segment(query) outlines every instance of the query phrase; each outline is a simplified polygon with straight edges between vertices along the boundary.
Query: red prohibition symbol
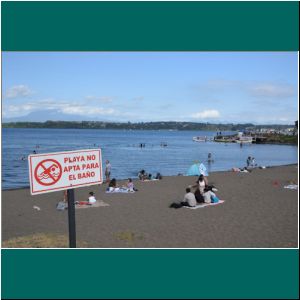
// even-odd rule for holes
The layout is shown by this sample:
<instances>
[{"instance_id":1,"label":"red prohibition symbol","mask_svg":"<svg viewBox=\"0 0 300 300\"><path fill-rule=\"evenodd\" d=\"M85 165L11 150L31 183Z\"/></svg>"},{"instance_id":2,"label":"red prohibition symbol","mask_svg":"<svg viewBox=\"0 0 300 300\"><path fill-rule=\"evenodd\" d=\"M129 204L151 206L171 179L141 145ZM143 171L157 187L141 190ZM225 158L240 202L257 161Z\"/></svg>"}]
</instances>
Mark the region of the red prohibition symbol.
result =
<instances>
[{"instance_id":1,"label":"red prohibition symbol","mask_svg":"<svg viewBox=\"0 0 300 300\"><path fill-rule=\"evenodd\" d=\"M53 159L46 159L38 163L35 169L34 174L35 179L40 185L49 186L53 185L58 182L62 175L62 168L59 162Z\"/></svg>"}]
</instances>

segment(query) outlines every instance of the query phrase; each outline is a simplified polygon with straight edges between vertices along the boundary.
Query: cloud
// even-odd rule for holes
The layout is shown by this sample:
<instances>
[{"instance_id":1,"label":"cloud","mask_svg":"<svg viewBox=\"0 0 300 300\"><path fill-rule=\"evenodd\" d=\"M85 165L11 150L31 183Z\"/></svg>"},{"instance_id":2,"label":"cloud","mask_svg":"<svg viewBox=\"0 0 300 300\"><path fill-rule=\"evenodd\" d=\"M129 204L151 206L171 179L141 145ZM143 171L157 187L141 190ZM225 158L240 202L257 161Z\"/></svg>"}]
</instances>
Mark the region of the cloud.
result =
<instances>
[{"instance_id":1,"label":"cloud","mask_svg":"<svg viewBox=\"0 0 300 300\"><path fill-rule=\"evenodd\" d=\"M199 97L199 94L203 96L208 97L214 96L224 92L237 94L237 92L241 93L246 96L249 96L261 99L271 99L286 98L291 97L296 95L297 88L295 86L281 82L256 81L252 80L236 80L218 79L213 80L209 80L201 84L193 86L193 90L196 90Z\"/></svg>"},{"instance_id":2,"label":"cloud","mask_svg":"<svg viewBox=\"0 0 300 300\"><path fill-rule=\"evenodd\" d=\"M158 107L159 110L168 110L173 108L176 106L172 103L168 103L160 105Z\"/></svg>"},{"instance_id":3,"label":"cloud","mask_svg":"<svg viewBox=\"0 0 300 300\"><path fill-rule=\"evenodd\" d=\"M17 85L9 88L4 95L4 99L8 99L21 98L32 96L33 92L28 86L24 85Z\"/></svg>"},{"instance_id":4,"label":"cloud","mask_svg":"<svg viewBox=\"0 0 300 300\"><path fill-rule=\"evenodd\" d=\"M89 95L85 97L85 100L89 101L93 101L103 103L111 103L113 101L113 97L105 96L97 96Z\"/></svg>"},{"instance_id":5,"label":"cloud","mask_svg":"<svg viewBox=\"0 0 300 300\"><path fill-rule=\"evenodd\" d=\"M249 90L251 95L257 97L261 97L280 98L284 98L291 97L295 95L295 91L294 87L290 85L278 84L267 83L263 83L255 86L252 86Z\"/></svg>"},{"instance_id":6,"label":"cloud","mask_svg":"<svg viewBox=\"0 0 300 300\"><path fill-rule=\"evenodd\" d=\"M143 96L139 96L134 98L131 100L135 102L140 102L144 100L144 97Z\"/></svg>"},{"instance_id":7,"label":"cloud","mask_svg":"<svg viewBox=\"0 0 300 300\"><path fill-rule=\"evenodd\" d=\"M193 114L192 115L191 117L193 118L200 119L215 119L220 117L220 115L219 111L215 110L204 110L204 111Z\"/></svg>"},{"instance_id":8,"label":"cloud","mask_svg":"<svg viewBox=\"0 0 300 300\"><path fill-rule=\"evenodd\" d=\"M101 107L95 107L78 105L76 106L72 105L70 106L66 106L59 109L59 111L66 114L70 114L88 116L108 115L112 115L117 113L116 112L114 109L105 109Z\"/></svg>"},{"instance_id":9,"label":"cloud","mask_svg":"<svg viewBox=\"0 0 300 300\"><path fill-rule=\"evenodd\" d=\"M92 116L93 117L108 115L119 115L119 112L111 108L104 108L99 106L87 105L81 103L71 102L66 102L56 101L52 99L42 99L44 100L34 101L18 105L3 105L3 115L8 118L13 117L17 117L26 115L32 112L38 111L42 109L43 110L52 110L50 111L56 110L57 112L72 115Z\"/></svg>"}]
</instances>

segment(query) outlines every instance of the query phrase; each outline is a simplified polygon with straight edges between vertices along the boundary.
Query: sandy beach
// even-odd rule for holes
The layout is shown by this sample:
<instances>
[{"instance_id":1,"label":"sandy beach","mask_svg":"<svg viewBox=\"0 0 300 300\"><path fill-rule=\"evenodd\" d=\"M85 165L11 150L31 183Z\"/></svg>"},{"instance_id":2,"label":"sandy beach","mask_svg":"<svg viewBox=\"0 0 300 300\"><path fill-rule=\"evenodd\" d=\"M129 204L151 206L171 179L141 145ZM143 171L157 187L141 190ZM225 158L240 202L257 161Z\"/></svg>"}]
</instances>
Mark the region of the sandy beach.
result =
<instances>
[{"instance_id":1,"label":"sandy beach","mask_svg":"<svg viewBox=\"0 0 300 300\"><path fill-rule=\"evenodd\" d=\"M96 198L105 202L110 205L83 209L76 209L76 222L77 240L92 248L237 248L293 248L298 246L298 190L284 189L285 185L292 183L298 184L298 165L291 165L263 169L256 169L249 173L221 172L212 173L208 178L210 184L217 186L219 198L226 201L222 204L193 210L184 208L178 209L169 208L170 204L183 198L186 186L195 183L197 177L178 176L166 177L159 181L145 182L134 181L137 192L128 194L124 193L109 194L105 193L106 185L86 187L75 190L75 197L77 201L87 200L89 190L95 192ZM63 191L31 196L29 189L12 190L2 191L2 240L42 233L61 234L68 236L68 211L56 211L56 204L63 199ZM36 210L32 206L38 206L41 210Z\"/></svg>"}]
</instances>

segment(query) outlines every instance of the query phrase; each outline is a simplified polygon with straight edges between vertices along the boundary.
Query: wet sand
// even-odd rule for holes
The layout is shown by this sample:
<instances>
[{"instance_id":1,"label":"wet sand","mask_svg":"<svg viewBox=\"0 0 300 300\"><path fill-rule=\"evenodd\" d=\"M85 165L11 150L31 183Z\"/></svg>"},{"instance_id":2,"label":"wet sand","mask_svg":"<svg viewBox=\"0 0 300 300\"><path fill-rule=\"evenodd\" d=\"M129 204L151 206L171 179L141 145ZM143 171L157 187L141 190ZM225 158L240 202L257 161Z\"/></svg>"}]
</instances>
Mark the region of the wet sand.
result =
<instances>
[{"instance_id":1,"label":"wet sand","mask_svg":"<svg viewBox=\"0 0 300 300\"><path fill-rule=\"evenodd\" d=\"M166 177L159 181L147 182L134 181L138 192L131 194L122 193L110 194L105 193L105 185L80 188L75 190L76 200L83 201L87 199L89 191L94 191L97 199L105 200L110 206L76 210L76 223L77 239L86 242L88 247L99 248L201 248L288 248L298 247L298 191L285 189L282 187L293 182L298 184L298 165L290 165L263 169L256 169L249 173L220 172L212 173L208 178L210 184L214 184L218 189L217 195L226 202L222 204L193 210L184 208L178 209L169 208L170 203L183 199L186 186L195 183L197 177L178 176ZM39 233L47 233L68 234L68 211L56 211L56 205L63 197L63 192L54 192L41 195L31 196L28 188L15 190L2 191L2 240ZM37 205L41 210L32 209Z\"/></svg>"}]
</instances>

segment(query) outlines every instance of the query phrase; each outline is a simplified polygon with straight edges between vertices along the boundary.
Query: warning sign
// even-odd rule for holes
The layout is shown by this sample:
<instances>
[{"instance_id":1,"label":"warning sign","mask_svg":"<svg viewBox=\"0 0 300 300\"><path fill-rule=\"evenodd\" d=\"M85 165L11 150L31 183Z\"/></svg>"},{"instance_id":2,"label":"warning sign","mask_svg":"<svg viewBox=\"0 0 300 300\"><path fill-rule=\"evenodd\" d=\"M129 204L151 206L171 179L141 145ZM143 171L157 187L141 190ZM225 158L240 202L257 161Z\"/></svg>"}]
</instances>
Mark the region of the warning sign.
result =
<instances>
[{"instance_id":1,"label":"warning sign","mask_svg":"<svg viewBox=\"0 0 300 300\"><path fill-rule=\"evenodd\" d=\"M97 184L101 184L103 180L102 175L102 168L101 149L86 150L62 152L43 154L29 155L28 159L29 165L29 173L31 192L32 195L73 188Z\"/></svg>"},{"instance_id":2,"label":"warning sign","mask_svg":"<svg viewBox=\"0 0 300 300\"><path fill-rule=\"evenodd\" d=\"M62 168L60 164L60 163L53 159L47 159L42 161L36 166L34 174L35 179L40 185L44 185L47 186L52 185L59 181L62 175Z\"/></svg>"}]
</instances>

